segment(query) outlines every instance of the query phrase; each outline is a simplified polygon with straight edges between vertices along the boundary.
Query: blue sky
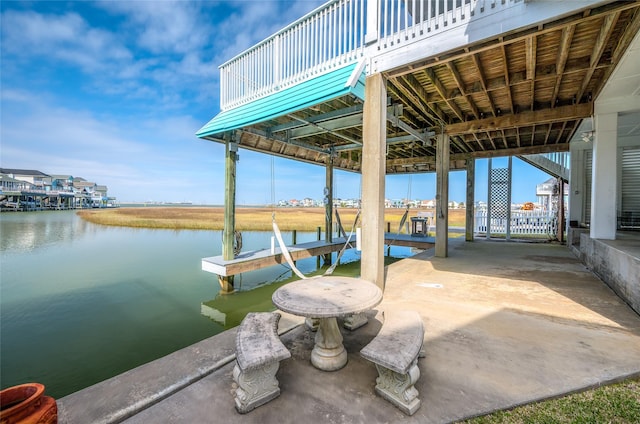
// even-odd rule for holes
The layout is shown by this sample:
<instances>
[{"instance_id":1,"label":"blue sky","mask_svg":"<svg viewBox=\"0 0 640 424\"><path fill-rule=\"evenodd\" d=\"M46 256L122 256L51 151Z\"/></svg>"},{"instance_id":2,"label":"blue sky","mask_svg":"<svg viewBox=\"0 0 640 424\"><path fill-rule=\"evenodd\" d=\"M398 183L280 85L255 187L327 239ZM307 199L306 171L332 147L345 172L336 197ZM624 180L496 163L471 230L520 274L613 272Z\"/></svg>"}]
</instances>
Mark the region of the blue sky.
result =
<instances>
[{"instance_id":1,"label":"blue sky","mask_svg":"<svg viewBox=\"0 0 640 424\"><path fill-rule=\"evenodd\" d=\"M219 111L218 65L320 5L322 1L126 1L1 1L0 167L34 169L51 174L70 174L108 186L110 195L121 201L165 201L222 204L224 188L223 145L198 139L194 133ZM324 168L278 158L274 162L275 178L271 178L271 158L241 149L238 170L237 204L269 204L273 185L276 200L308 197L321 199L325 177ZM387 177L387 198L431 199L435 197L435 174ZM535 201L535 185L545 181L549 176L515 159L513 202ZM336 198L359 197L360 175L336 171ZM450 200L465 200L465 172L451 172ZM486 200L486 159L477 162L476 200Z\"/></svg>"}]
</instances>

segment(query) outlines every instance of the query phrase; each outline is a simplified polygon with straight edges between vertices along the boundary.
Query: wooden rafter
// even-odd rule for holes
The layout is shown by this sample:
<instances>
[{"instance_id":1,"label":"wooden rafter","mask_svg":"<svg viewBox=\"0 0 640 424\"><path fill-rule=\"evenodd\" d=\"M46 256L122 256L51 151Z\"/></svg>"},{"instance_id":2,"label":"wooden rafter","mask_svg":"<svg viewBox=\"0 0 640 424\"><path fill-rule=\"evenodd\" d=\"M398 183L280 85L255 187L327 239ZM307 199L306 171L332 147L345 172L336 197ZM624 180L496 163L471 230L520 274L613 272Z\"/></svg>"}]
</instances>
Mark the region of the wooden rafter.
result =
<instances>
[{"instance_id":1,"label":"wooden rafter","mask_svg":"<svg viewBox=\"0 0 640 424\"><path fill-rule=\"evenodd\" d=\"M514 109L513 97L512 96L510 79L509 72L509 64L506 51L505 44L502 44L500 47L502 55L502 61L504 72L505 85L506 87L508 97L508 101L510 108L511 113Z\"/></svg>"},{"instance_id":2,"label":"wooden rafter","mask_svg":"<svg viewBox=\"0 0 640 424\"><path fill-rule=\"evenodd\" d=\"M497 37L495 42L484 42L478 46L474 46L473 49L467 46L457 51L435 58L430 58L424 61L413 63L409 66L384 73L389 77L395 77L411 73L418 72L428 67L445 64L447 62L465 58L471 54L475 55L479 53L494 49L504 44L510 44L523 41L530 37L531 29L525 29L519 34L511 35L508 39L501 36ZM538 36L559 30L567 26L578 25L594 20L602 19L602 15L606 15L613 13L607 10L595 15L588 10L581 14L583 15L579 18L569 19L562 19L555 23L550 23L536 29L536 32ZM638 1L629 1L618 4L614 13L620 13L629 9L638 9Z\"/></svg>"},{"instance_id":3,"label":"wooden rafter","mask_svg":"<svg viewBox=\"0 0 640 424\"><path fill-rule=\"evenodd\" d=\"M562 29L561 42L558 51L558 56L556 62L556 81L551 99L551 108L555 107L558 97L559 90L569 53L569 49L574 35L576 26L575 25L571 25Z\"/></svg>"},{"instance_id":4,"label":"wooden rafter","mask_svg":"<svg viewBox=\"0 0 640 424\"><path fill-rule=\"evenodd\" d=\"M503 142L505 150L506 149L508 148L508 144L506 138L504 129L502 129L500 130L501 136L501 138Z\"/></svg>"},{"instance_id":5,"label":"wooden rafter","mask_svg":"<svg viewBox=\"0 0 640 424\"><path fill-rule=\"evenodd\" d=\"M479 150L485 150L485 149L482 143L477 134L474 133L472 136L472 140L479 146Z\"/></svg>"},{"instance_id":6,"label":"wooden rafter","mask_svg":"<svg viewBox=\"0 0 640 424\"><path fill-rule=\"evenodd\" d=\"M476 70L479 76L479 81L486 96L488 102L493 116L498 116L494 105L489 95L487 87L486 80L484 73L482 64L477 54L472 54L471 57L476 68Z\"/></svg>"},{"instance_id":7,"label":"wooden rafter","mask_svg":"<svg viewBox=\"0 0 640 424\"><path fill-rule=\"evenodd\" d=\"M394 80L392 84L388 84L389 88L396 91L398 97L404 97L404 102L411 105L415 110L420 112L424 120L431 125L444 120L444 116L439 116L436 111L429 108L427 99L428 97L426 92L417 80L411 75L406 76Z\"/></svg>"},{"instance_id":8,"label":"wooden rafter","mask_svg":"<svg viewBox=\"0 0 640 424\"><path fill-rule=\"evenodd\" d=\"M593 108L593 103L584 103L577 105L572 105L559 107L554 110L548 109L533 111L527 111L519 114L496 117L492 117L478 120L446 125L445 130L450 135L473 133L480 131L492 131L510 128L515 128L537 124L559 122L576 119L582 119L591 116Z\"/></svg>"},{"instance_id":9,"label":"wooden rafter","mask_svg":"<svg viewBox=\"0 0 640 424\"><path fill-rule=\"evenodd\" d=\"M526 79L531 83L530 90L530 104L531 110L534 110L535 100L535 92L537 53L537 38L535 34L526 39Z\"/></svg>"},{"instance_id":10,"label":"wooden rafter","mask_svg":"<svg viewBox=\"0 0 640 424\"><path fill-rule=\"evenodd\" d=\"M584 78L581 86L577 94L577 101L581 100L589 84L604 51L608 40L621 12L619 11L615 13L606 15L605 17L591 55L591 60L590 65Z\"/></svg>"},{"instance_id":11,"label":"wooden rafter","mask_svg":"<svg viewBox=\"0 0 640 424\"><path fill-rule=\"evenodd\" d=\"M544 140L544 145L547 145L550 137L551 132L553 125L554 124L550 123L547 125L547 129Z\"/></svg>"},{"instance_id":12,"label":"wooden rafter","mask_svg":"<svg viewBox=\"0 0 640 424\"><path fill-rule=\"evenodd\" d=\"M460 121L464 121L464 117L462 112L455 102L454 100L450 100L446 90L435 74L432 68L428 68L423 71L426 77L430 80L434 87L441 97L452 111L453 111Z\"/></svg>"},{"instance_id":13,"label":"wooden rafter","mask_svg":"<svg viewBox=\"0 0 640 424\"><path fill-rule=\"evenodd\" d=\"M559 144L561 142L563 134L566 128L567 123L563 121L561 130L558 132L558 136L556 137L555 144Z\"/></svg>"},{"instance_id":14,"label":"wooden rafter","mask_svg":"<svg viewBox=\"0 0 640 424\"><path fill-rule=\"evenodd\" d=\"M456 67L454 62L447 62L447 66L453 77L460 92L465 99L475 118L475 119L479 119L480 117L478 109L470 94L467 94L465 91L464 82L459 72Z\"/></svg>"},{"instance_id":15,"label":"wooden rafter","mask_svg":"<svg viewBox=\"0 0 640 424\"><path fill-rule=\"evenodd\" d=\"M636 9L630 23L627 27L623 35L618 40L614 49L613 50L611 60L613 64L617 64L619 62L622 55L624 51L626 51L629 45L633 39L640 30L640 9Z\"/></svg>"}]
</instances>

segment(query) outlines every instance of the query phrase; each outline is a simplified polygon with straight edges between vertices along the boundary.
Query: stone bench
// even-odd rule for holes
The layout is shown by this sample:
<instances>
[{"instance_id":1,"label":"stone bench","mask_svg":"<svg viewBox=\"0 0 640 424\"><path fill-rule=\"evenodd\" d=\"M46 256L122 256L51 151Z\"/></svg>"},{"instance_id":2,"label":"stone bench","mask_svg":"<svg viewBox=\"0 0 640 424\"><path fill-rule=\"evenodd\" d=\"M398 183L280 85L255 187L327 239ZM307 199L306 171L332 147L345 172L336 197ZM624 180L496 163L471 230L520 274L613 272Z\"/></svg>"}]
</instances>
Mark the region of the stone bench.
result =
<instances>
[{"instance_id":1,"label":"stone bench","mask_svg":"<svg viewBox=\"0 0 640 424\"><path fill-rule=\"evenodd\" d=\"M235 392L235 405L238 412L246 413L261 405L266 403L280 395L279 383L275 376L278 370L280 361L291 357L290 353L282 343L277 332L280 313L248 313L238 328L236 339L236 364L233 371L233 377L238 386Z\"/></svg>"},{"instance_id":2,"label":"stone bench","mask_svg":"<svg viewBox=\"0 0 640 424\"><path fill-rule=\"evenodd\" d=\"M396 406L406 414L413 415L421 405L417 390L414 386L420 375L417 360L421 355L424 333L424 327L420 315L414 311L384 312L384 323L376 337L366 346L361 351L361 356L375 364L379 375L376 381L375 389L378 394Z\"/></svg>"}]
</instances>

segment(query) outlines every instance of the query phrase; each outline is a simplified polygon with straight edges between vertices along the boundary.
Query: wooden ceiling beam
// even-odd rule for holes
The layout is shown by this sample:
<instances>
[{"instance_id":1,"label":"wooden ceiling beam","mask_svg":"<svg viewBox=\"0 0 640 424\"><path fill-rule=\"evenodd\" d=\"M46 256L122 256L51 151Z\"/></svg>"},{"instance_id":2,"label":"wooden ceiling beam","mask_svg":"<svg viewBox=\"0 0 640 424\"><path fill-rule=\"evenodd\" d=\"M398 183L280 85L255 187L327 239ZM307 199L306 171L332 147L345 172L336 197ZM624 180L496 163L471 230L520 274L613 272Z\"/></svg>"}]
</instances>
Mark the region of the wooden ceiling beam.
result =
<instances>
[{"instance_id":1,"label":"wooden ceiling beam","mask_svg":"<svg viewBox=\"0 0 640 424\"><path fill-rule=\"evenodd\" d=\"M551 107L554 108L557 102L559 90L569 53L569 49L574 35L576 26L572 25L562 29L562 32L560 46L558 50L558 56L556 62L556 81L551 100Z\"/></svg>"},{"instance_id":2,"label":"wooden ceiling beam","mask_svg":"<svg viewBox=\"0 0 640 424\"><path fill-rule=\"evenodd\" d=\"M388 87L393 90L398 97L405 103L410 104L413 108L421 113L424 120L430 125L435 125L436 123L444 120L444 116L439 116L436 111L429 109L427 98L427 93L417 80L411 75L409 75L404 77L396 79L388 83Z\"/></svg>"},{"instance_id":3,"label":"wooden ceiling beam","mask_svg":"<svg viewBox=\"0 0 640 424\"><path fill-rule=\"evenodd\" d=\"M486 150L484 146L476 133L473 133L473 139L478 145L482 151Z\"/></svg>"},{"instance_id":4,"label":"wooden ceiling beam","mask_svg":"<svg viewBox=\"0 0 640 424\"><path fill-rule=\"evenodd\" d=\"M587 118L591 116L593 109L593 102L558 107L554 109L545 109L533 111L528 111L517 114L512 114L459 123L451 124L445 126L445 132L450 135L466 134L473 133L480 131L492 131L511 128L515 128L540 124Z\"/></svg>"},{"instance_id":5,"label":"wooden ceiling beam","mask_svg":"<svg viewBox=\"0 0 640 424\"><path fill-rule=\"evenodd\" d=\"M532 128L531 137L531 146L534 146L535 144L535 138L536 128L536 124L533 124Z\"/></svg>"},{"instance_id":6,"label":"wooden ceiling beam","mask_svg":"<svg viewBox=\"0 0 640 424\"><path fill-rule=\"evenodd\" d=\"M535 84L536 76L537 54L537 38L535 33L525 40L526 70L526 80L530 82L529 94L531 94L530 101L530 110L534 111L535 99Z\"/></svg>"},{"instance_id":7,"label":"wooden ceiling beam","mask_svg":"<svg viewBox=\"0 0 640 424\"><path fill-rule=\"evenodd\" d=\"M432 125L436 125L442 122L446 122L447 117L436 105L429 102L429 97L430 97L424 88L416 78L412 74L400 80L401 87L405 89L405 93L416 99L415 102L426 115L430 119L426 120Z\"/></svg>"},{"instance_id":8,"label":"wooden ceiling beam","mask_svg":"<svg viewBox=\"0 0 640 424\"><path fill-rule=\"evenodd\" d=\"M591 60L590 65L584 78L580 89L576 95L577 101L580 102L589 84L604 51L608 40L621 13L619 10L618 12L606 15L602 25L595 44L591 54Z\"/></svg>"},{"instance_id":9,"label":"wooden ceiling beam","mask_svg":"<svg viewBox=\"0 0 640 424\"><path fill-rule=\"evenodd\" d=\"M444 101L455 114L460 121L465 121L464 116L462 112L455 102L454 100L449 100L448 97L447 92L445 88L435 74L432 68L428 68L423 71L426 76L431 82L441 97Z\"/></svg>"},{"instance_id":10,"label":"wooden ceiling beam","mask_svg":"<svg viewBox=\"0 0 640 424\"><path fill-rule=\"evenodd\" d=\"M403 75L420 71L426 68L467 57L472 53L473 55L490 50L500 46L523 41L530 37L532 29L528 28L510 36L507 40L504 36L497 37L493 43L486 40L479 45L471 47L467 46L447 55L441 55L435 58L430 58L417 62L413 63L409 66L400 68L383 73L388 77L397 77ZM639 5L637 1L630 1L628 2L620 2L615 5L615 9L608 9L594 14L591 9L585 11L579 14L580 17L573 19L565 19L547 24L542 27L539 24L535 32L538 36L559 30L568 26L581 24L596 19L601 19L603 15L608 15L612 13L620 13L626 10L633 9L638 9Z\"/></svg>"},{"instance_id":11,"label":"wooden ceiling beam","mask_svg":"<svg viewBox=\"0 0 640 424\"><path fill-rule=\"evenodd\" d=\"M464 82L461 76L454 63L455 62L447 62L446 66L447 66L453 77L456 84L462 95L465 99L476 120L480 118L479 112L477 107L471 96L465 92Z\"/></svg>"},{"instance_id":12,"label":"wooden ceiling beam","mask_svg":"<svg viewBox=\"0 0 640 424\"><path fill-rule=\"evenodd\" d=\"M472 151L468 145L466 144L462 138L458 136L459 137L452 137L450 138L462 152L467 152L467 153Z\"/></svg>"},{"instance_id":13,"label":"wooden ceiling beam","mask_svg":"<svg viewBox=\"0 0 640 424\"><path fill-rule=\"evenodd\" d=\"M544 145L547 145L549 141L551 132L553 125L552 123L549 123L547 127L547 131L546 132L544 141Z\"/></svg>"},{"instance_id":14,"label":"wooden ceiling beam","mask_svg":"<svg viewBox=\"0 0 640 424\"><path fill-rule=\"evenodd\" d=\"M495 107L489 94L484 73L482 64L477 54L472 54L471 57L478 73L479 77L479 82L480 82L487 99L489 106L494 117L498 115L497 114Z\"/></svg>"},{"instance_id":15,"label":"wooden ceiling beam","mask_svg":"<svg viewBox=\"0 0 640 424\"><path fill-rule=\"evenodd\" d=\"M505 87L507 91L508 101L510 107L510 111L513 112L515 108L514 106L511 88L511 84L509 74L509 62L507 56L506 49L504 44L500 45L502 56L501 54L503 64L505 83Z\"/></svg>"},{"instance_id":16,"label":"wooden ceiling beam","mask_svg":"<svg viewBox=\"0 0 640 424\"><path fill-rule=\"evenodd\" d=\"M557 144L561 143L563 136L567 126L567 122L566 121L562 123L562 125L561 129L558 133L558 136L556 137L555 144Z\"/></svg>"},{"instance_id":17,"label":"wooden ceiling beam","mask_svg":"<svg viewBox=\"0 0 640 424\"><path fill-rule=\"evenodd\" d=\"M640 8L635 11L632 19L630 23L625 30L622 36L618 40L617 44L613 50L611 60L613 64L617 64L637 33L640 31Z\"/></svg>"},{"instance_id":18,"label":"wooden ceiling beam","mask_svg":"<svg viewBox=\"0 0 640 424\"><path fill-rule=\"evenodd\" d=\"M541 146L531 146L519 148L514 148L495 150L490 150L478 151L467 153L454 154L450 155L450 161L456 161L465 160L471 158L488 158L510 156L514 156L531 154L561 152L565 152L569 151L569 143ZM435 156L425 156L423 157L402 158L394 159L386 159L386 165L387 169L397 167L404 165L413 166L419 164L434 164L436 160Z\"/></svg>"}]
</instances>

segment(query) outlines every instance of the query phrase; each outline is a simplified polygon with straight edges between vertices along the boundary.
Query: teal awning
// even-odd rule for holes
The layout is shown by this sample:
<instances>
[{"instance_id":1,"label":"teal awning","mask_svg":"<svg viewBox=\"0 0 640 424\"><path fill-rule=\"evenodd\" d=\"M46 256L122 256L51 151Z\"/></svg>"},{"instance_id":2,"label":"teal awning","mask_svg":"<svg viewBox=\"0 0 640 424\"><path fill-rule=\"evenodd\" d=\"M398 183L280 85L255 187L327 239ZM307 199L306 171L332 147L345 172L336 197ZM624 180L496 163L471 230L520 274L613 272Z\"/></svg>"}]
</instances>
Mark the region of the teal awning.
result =
<instances>
[{"instance_id":1,"label":"teal awning","mask_svg":"<svg viewBox=\"0 0 640 424\"><path fill-rule=\"evenodd\" d=\"M197 132L196 136L203 138L266 121L316 105L351 93L364 101L364 68L361 63L354 63L344 67L316 77L294 86L232 109L221 112L212 119Z\"/></svg>"}]
</instances>

